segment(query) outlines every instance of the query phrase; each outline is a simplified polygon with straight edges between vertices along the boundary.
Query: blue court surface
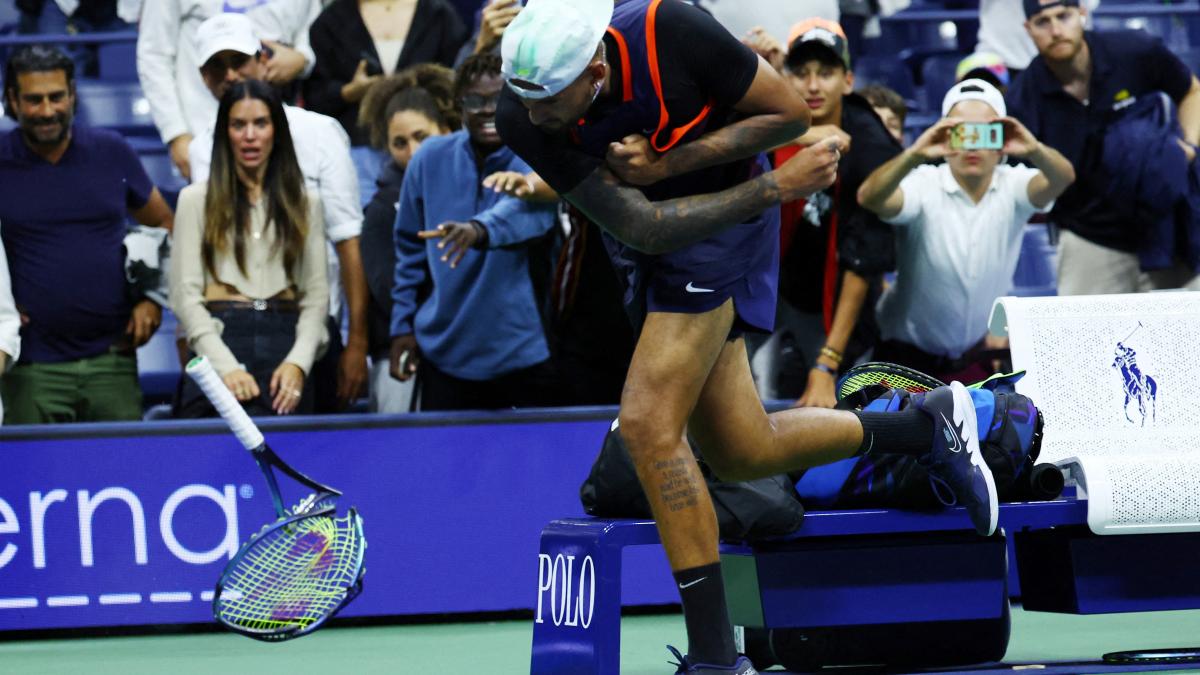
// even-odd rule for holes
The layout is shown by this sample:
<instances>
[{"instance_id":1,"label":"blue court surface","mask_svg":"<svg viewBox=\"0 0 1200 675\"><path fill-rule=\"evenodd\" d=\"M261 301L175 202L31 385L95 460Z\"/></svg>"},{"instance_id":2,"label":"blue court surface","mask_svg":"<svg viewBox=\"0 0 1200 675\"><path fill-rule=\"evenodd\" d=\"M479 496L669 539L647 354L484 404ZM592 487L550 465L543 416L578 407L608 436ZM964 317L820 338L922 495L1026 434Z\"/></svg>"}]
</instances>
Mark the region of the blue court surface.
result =
<instances>
[{"instance_id":1,"label":"blue court surface","mask_svg":"<svg viewBox=\"0 0 1200 675\"><path fill-rule=\"evenodd\" d=\"M289 643L267 644L224 633L41 640L0 643L0 674L178 675L239 672L260 674L409 673L456 675L516 675L529 672L530 620L483 623L355 627L332 627ZM1004 663L941 672L1003 673L1086 673L1129 672L1129 668L1116 669L1099 662L1102 653L1118 650L1200 646L1200 611L1189 611L1080 616L1013 611L1012 640ZM673 673L664 644L685 645L683 621L679 614L626 617L622 623L622 673L629 675L659 675ZM1200 663L1192 666L1173 666L1174 672L1200 672ZM836 669L837 674L864 672L856 669Z\"/></svg>"}]
</instances>

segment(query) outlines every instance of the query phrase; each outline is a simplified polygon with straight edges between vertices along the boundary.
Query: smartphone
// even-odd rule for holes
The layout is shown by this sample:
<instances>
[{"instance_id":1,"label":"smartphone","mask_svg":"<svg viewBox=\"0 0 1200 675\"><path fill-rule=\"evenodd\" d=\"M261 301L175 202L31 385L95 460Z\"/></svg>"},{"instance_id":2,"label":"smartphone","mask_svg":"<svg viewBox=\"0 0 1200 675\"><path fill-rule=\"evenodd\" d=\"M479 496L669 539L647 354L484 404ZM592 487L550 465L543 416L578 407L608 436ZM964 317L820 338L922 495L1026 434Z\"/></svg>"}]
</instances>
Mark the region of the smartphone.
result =
<instances>
[{"instance_id":1,"label":"smartphone","mask_svg":"<svg viewBox=\"0 0 1200 675\"><path fill-rule=\"evenodd\" d=\"M950 137L950 147L954 150L999 150L1003 148L1004 144L1003 125L999 123L962 123L952 129Z\"/></svg>"}]
</instances>

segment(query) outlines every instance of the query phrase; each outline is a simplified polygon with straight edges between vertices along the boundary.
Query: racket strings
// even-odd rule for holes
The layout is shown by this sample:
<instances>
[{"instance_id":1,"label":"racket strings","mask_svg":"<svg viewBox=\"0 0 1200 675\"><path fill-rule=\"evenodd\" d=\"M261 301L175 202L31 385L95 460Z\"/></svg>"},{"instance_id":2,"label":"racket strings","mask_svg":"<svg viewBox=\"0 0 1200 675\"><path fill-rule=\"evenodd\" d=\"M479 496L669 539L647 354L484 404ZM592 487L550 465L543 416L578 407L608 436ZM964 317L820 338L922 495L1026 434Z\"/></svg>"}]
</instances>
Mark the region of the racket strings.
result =
<instances>
[{"instance_id":1,"label":"racket strings","mask_svg":"<svg viewBox=\"0 0 1200 675\"><path fill-rule=\"evenodd\" d=\"M253 632L301 631L337 610L357 582L364 547L358 515L352 513L338 520L330 516L307 517L267 532L249 543L246 551L235 567L227 572L216 607L218 616L222 621Z\"/></svg>"},{"instance_id":2,"label":"racket strings","mask_svg":"<svg viewBox=\"0 0 1200 675\"><path fill-rule=\"evenodd\" d=\"M883 363L869 363L851 369L839 384L838 391L839 399L844 398L861 389L877 384L893 389L903 389L912 393L917 393L929 391L944 384L929 376L906 368Z\"/></svg>"}]
</instances>

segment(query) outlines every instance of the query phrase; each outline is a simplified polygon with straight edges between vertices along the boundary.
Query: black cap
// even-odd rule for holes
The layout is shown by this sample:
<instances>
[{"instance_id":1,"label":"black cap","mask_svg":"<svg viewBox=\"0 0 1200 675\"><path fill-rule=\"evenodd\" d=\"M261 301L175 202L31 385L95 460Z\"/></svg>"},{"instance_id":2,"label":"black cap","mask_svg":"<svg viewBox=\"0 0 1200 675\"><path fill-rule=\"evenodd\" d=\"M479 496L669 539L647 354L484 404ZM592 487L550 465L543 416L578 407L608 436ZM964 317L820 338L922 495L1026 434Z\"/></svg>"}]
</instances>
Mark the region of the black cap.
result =
<instances>
[{"instance_id":1,"label":"black cap","mask_svg":"<svg viewBox=\"0 0 1200 675\"><path fill-rule=\"evenodd\" d=\"M1079 0L1024 0L1024 10L1027 19L1047 9L1058 6L1069 7L1080 7Z\"/></svg>"}]
</instances>

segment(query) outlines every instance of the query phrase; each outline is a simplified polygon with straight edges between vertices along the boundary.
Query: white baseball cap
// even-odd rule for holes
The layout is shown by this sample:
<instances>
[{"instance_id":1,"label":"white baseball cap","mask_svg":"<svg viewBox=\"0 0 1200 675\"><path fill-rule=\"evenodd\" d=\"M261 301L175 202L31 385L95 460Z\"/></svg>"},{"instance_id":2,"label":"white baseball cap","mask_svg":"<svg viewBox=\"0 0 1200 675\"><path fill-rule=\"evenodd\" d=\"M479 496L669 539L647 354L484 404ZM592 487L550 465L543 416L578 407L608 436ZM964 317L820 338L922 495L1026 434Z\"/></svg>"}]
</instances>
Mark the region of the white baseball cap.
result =
<instances>
[{"instance_id":1,"label":"white baseball cap","mask_svg":"<svg viewBox=\"0 0 1200 675\"><path fill-rule=\"evenodd\" d=\"M202 66L217 53L228 50L253 56L262 49L251 20L241 13L220 13L204 21L197 30L195 41L197 53L197 65Z\"/></svg>"},{"instance_id":2,"label":"white baseball cap","mask_svg":"<svg viewBox=\"0 0 1200 675\"><path fill-rule=\"evenodd\" d=\"M614 0L530 0L504 32L501 50L503 61L502 74L511 89L523 98L542 99L559 93L577 79L591 62L611 20L614 8Z\"/></svg>"},{"instance_id":3,"label":"white baseball cap","mask_svg":"<svg viewBox=\"0 0 1200 675\"><path fill-rule=\"evenodd\" d=\"M989 105L999 117L1007 116L1007 110L1003 95L995 86L982 79L968 79L958 83L947 92L942 105L942 117L947 117L954 106L962 101L973 100L981 101Z\"/></svg>"}]
</instances>

